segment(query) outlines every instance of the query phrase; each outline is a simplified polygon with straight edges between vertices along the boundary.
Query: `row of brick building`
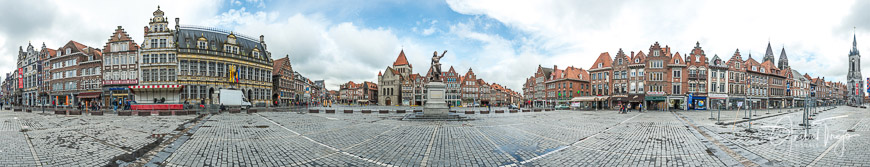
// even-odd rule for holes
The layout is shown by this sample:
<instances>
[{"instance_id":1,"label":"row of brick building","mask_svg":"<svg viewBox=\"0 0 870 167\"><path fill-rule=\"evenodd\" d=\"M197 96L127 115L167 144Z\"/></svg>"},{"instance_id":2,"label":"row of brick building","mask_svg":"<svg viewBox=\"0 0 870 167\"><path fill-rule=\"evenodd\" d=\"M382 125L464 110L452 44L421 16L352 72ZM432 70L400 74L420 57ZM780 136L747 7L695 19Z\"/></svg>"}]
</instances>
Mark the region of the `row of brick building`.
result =
<instances>
[{"instance_id":1,"label":"row of brick building","mask_svg":"<svg viewBox=\"0 0 870 167\"><path fill-rule=\"evenodd\" d=\"M539 66L533 76L528 77L523 86L524 104L539 107L548 107L558 105L570 105L585 109L610 109L624 105L636 109L640 106L650 110L698 110L718 108L727 109L736 108L740 105L755 108L778 108L803 106L808 103L827 104L844 104L847 95L859 90L848 90L845 83L826 81L824 77L814 77L790 68L784 47L780 53L778 64L775 65L774 53L769 43L763 58L759 62L750 55L745 60L739 50L735 51L729 60L723 60L717 55L708 57L698 42L688 53L673 52L670 46L663 46L656 42L650 46L648 50L626 53L621 48L614 57L607 52L601 53L588 70L571 66L560 70L556 65L551 68Z\"/></svg>"},{"instance_id":2,"label":"row of brick building","mask_svg":"<svg viewBox=\"0 0 870 167\"><path fill-rule=\"evenodd\" d=\"M423 86L429 82L430 75L433 69L430 67L425 77L419 74L412 74L413 67L408 61L402 49L393 65L378 73L378 83L373 86L376 99L369 98L370 102L378 105L393 106L399 105L404 106L419 106L426 103L425 97L427 93ZM494 83L488 83L481 78L478 78L471 68L463 75L460 75L452 66L446 71L442 72L440 79L447 87L445 97L449 106L500 106L512 104L519 104L522 98L520 94L500 84ZM351 103L354 99L343 100ZM363 89L372 89L370 86ZM342 92L340 96L345 96ZM350 85L350 82L344 85ZM349 98L353 96L346 96Z\"/></svg>"},{"instance_id":3,"label":"row of brick building","mask_svg":"<svg viewBox=\"0 0 870 167\"><path fill-rule=\"evenodd\" d=\"M179 25L180 18L176 18L174 28L169 26L169 21L159 6L144 28L144 42L140 45L135 42L121 26L117 27L102 48L91 47L75 41L70 41L55 50L44 45L40 48L35 48L32 44L28 44L27 49L19 48L18 63L15 73L8 73L2 84L0 93L4 103L28 106L51 105L65 106L86 105L94 103L107 105L113 102L134 101L139 104L207 104L218 105L218 91L222 89L241 89L246 99L256 106L277 105L287 105L327 100L331 97L322 80L313 81L293 70L288 56L273 61L262 36L258 40L228 31L206 27Z\"/></svg>"}]
</instances>

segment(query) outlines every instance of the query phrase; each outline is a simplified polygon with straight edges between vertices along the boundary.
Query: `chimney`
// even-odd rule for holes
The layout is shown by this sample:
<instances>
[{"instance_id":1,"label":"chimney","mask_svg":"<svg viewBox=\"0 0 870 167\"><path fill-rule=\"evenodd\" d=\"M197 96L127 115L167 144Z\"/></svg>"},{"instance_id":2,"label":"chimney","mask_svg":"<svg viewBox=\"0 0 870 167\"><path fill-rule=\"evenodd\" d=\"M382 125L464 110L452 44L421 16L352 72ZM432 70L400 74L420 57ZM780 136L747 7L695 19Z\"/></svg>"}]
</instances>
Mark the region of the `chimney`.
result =
<instances>
[{"instance_id":1,"label":"chimney","mask_svg":"<svg viewBox=\"0 0 870 167\"><path fill-rule=\"evenodd\" d=\"M175 26L177 31L179 29L180 25L179 23L180 19L181 18L176 17L175 20L176 25Z\"/></svg>"},{"instance_id":2,"label":"chimney","mask_svg":"<svg viewBox=\"0 0 870 167\"><path fill-rule=\"evenodd\" d=\"M259 39L259 42L262 43L264 42L264 35L261 35Z\"/></svg>"}]
</instances>

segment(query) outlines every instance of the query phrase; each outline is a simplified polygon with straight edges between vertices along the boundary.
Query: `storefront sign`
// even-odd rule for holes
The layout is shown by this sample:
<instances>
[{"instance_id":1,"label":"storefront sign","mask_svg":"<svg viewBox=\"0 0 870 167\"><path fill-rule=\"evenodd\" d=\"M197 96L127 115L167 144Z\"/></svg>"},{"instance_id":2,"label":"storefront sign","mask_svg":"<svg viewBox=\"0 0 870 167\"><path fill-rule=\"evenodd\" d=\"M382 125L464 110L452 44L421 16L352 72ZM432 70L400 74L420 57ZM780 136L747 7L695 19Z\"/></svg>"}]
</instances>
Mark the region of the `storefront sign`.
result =
<instances>
[{"instance_id":1,"label":"storefront sign","mask_svg":"<svg viewBox=\"0 0 870 167\"><path fill-rule=\"evenodd\" d=\"M19 68L18 71L19 71L18 80L18 88L23 88L23 68Z\"/></svg>"}]
</instances>

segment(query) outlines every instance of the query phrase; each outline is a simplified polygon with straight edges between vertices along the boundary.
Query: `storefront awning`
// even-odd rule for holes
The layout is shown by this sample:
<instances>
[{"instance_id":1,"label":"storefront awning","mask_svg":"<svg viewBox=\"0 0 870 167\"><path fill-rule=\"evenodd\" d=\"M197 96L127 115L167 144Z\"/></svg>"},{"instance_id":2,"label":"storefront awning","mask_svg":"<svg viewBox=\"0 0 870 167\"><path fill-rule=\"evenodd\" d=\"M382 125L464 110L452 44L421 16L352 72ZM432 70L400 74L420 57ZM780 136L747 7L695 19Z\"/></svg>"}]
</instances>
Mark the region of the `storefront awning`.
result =
<instances>
[{"instance_id":1,"label":"storefront awning","mask_svg":"<svg viewBox=\"0 0 870 167\"><path fill-rule=\"evenodd\" d=\"M134 91L138 91L147 90L152 91L161 90L165 90L170 91L175 90L175 91L180 90L185 86L181 85L140 85L138 86L129 86L130 89Z\"/></svg>"},{"instance_id":2,"label":"storefront awning","mask_svg":"<svg viewBox=\"0 0 870 167\"><path fill-rule=\"evenodd\" d=\"M102 92L82 92L84 93L80 93L76 96L81 99L86 98L95 98L100 97L100 96Z\"/></svg>"},{"instance_id":3,"label":"storefront awning","mask_svg":"<svg viewBox=\"0 0 870 167\"><path fill-rule=\"evenodd\" d=\"M575 102L592 101L600 101L605 99L603 97L591 96L585 96L583 97L575 97L570 100L570 102Z\"/></svg>"}]
</instances>

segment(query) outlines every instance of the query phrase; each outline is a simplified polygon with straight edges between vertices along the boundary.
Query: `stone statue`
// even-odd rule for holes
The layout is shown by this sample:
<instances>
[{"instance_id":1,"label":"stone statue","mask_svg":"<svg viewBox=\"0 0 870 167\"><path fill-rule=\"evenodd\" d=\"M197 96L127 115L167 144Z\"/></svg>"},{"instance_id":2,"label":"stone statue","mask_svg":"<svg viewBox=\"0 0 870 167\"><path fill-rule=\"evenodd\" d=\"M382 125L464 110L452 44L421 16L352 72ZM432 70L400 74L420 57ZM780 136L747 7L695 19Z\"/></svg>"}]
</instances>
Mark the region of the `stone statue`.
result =
<instances>
[{"instance_id":1,"label":"stone statue","mask_svg":"<svg viewBox=\"0 0 870 167\"><path fill-rule=\"evenodd\" d=\"M446 49L442 54L443 55L439 56L438 55L436 50L433 54L431 65L433 69L430 76L431 76L430 81L431 82L439 82L441 81L440 78L442 72L441 69L440 59L443 58L447 51Z\"/></svg>"}]
</instances>

